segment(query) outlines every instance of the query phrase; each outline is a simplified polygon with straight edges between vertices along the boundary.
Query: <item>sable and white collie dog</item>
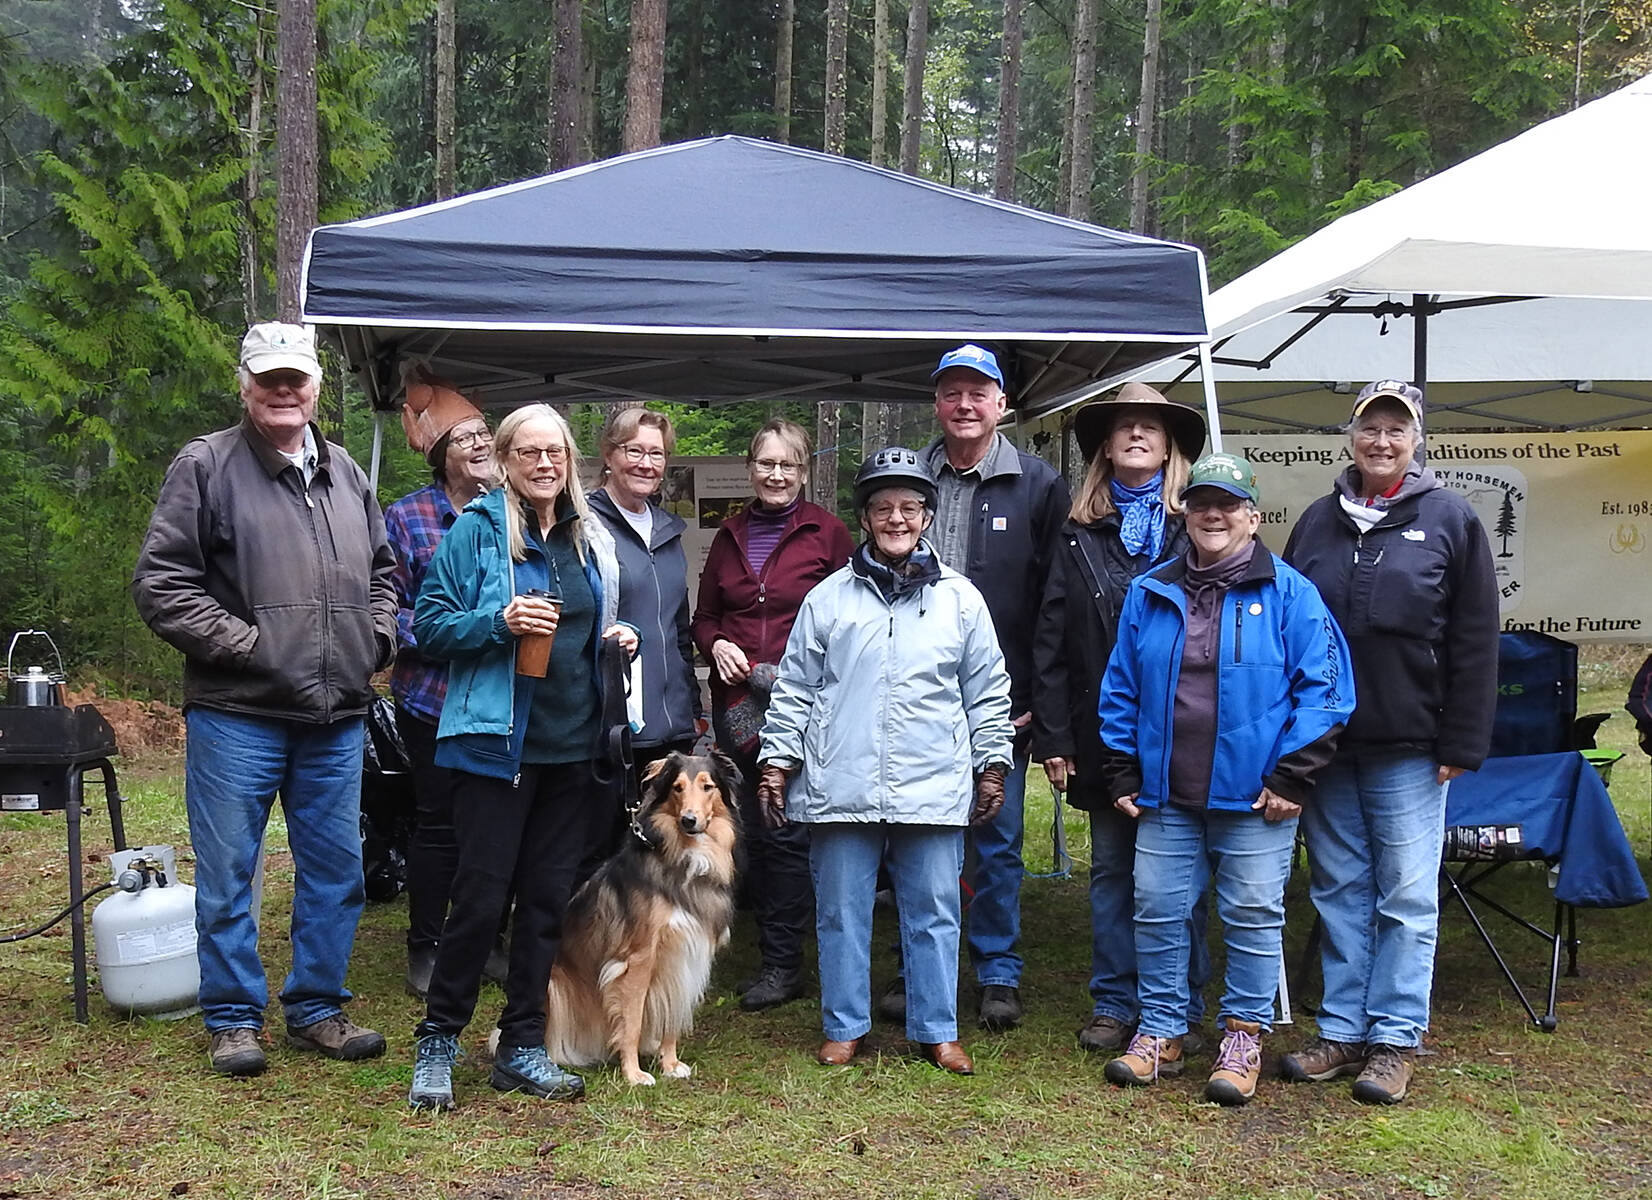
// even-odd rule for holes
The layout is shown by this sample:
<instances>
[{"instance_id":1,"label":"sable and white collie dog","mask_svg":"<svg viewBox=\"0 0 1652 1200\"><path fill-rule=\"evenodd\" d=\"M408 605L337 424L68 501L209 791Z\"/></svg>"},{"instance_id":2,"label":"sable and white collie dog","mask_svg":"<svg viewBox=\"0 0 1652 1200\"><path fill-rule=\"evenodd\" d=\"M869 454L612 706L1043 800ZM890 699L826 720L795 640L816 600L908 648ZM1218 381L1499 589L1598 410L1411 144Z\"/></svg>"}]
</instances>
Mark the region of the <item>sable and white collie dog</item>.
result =
<instances>
[{"instance_id":1,"label":"sable and white collie dog","mask_svg":"<svg viewBox=\"0 0 1652 1200\"><path fill-rule=\"evenodd\" d=\"M570 901L561 944L548 984L546 1046L550 1058L561 1065L590 1066L617 1059L624 1076L633 1085L654 1085L655 1077L641 1068L639 1054L657 1055L659 1070L668 1077L687 1078L692 1069L677 1057L679 1037L692 1030L693 1014L707 987L715 951L729 940L739 826L737 799L739 770L719 751L704 757L672 753L646 770L640 806L624 845L598 869Z\"/></svg>"}]
</instances>

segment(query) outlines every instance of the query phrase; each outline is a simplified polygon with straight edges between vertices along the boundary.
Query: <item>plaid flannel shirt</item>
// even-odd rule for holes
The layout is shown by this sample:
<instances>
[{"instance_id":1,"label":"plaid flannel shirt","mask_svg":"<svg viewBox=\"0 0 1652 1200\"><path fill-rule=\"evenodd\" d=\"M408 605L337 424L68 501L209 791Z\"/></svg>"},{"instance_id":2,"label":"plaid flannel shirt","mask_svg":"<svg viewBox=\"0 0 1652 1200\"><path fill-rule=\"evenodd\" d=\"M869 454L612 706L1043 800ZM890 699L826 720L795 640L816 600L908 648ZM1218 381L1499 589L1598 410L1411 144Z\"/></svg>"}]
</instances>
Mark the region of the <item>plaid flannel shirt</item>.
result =
<instances>
[{"instance_id":1,"label":"plaid flannel shirt","mask_svg":"<svg viewBox=\"0 0 1652 1200\"><path fill-rule=\"evenodd\" d=\"M400 707L433 723L439 720L446 689L448 663L428 659L419 652L412 627L414 603L435 549L458 516L441 485L433 483L396 501L385 510L386 531L397 560L393 578L398 600L398 648L391 676L391 691Z\"/></svg>"}]
</instances>

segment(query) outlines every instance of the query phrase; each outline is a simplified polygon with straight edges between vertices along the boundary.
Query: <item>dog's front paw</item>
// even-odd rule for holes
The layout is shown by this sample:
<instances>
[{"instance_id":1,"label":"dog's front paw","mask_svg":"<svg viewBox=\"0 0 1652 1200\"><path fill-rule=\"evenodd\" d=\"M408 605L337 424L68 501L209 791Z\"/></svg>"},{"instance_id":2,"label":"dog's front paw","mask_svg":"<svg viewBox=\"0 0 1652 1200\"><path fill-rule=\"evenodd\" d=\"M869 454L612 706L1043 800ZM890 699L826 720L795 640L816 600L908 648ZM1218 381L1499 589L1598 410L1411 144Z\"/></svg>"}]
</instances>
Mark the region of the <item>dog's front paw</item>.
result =
<instances>
[{"instance_id":1,"label":"dog's front paw","mask_svg":"<svg viewBox=\"0 0 1652 1200\"><path fill-rule=\"evenodd\" d=\"M639 1069L634 1071L628 1070L624 1073L628 1083L634 1086L654 1086L656 1082L654 1075Z\"/></svg>"},{"instance_id":2,"label":"dog's front paw","mask_svg":"<svg viewBox=\"0 0 1652 1200\"><path fill-rule=\"evenodd\" d=\"M668 1063L661 1062L661 1072L669 1078L685 1079L692 1076L692 1068L687 1064L679 1060Z\"/></svg>"}]
</instances>

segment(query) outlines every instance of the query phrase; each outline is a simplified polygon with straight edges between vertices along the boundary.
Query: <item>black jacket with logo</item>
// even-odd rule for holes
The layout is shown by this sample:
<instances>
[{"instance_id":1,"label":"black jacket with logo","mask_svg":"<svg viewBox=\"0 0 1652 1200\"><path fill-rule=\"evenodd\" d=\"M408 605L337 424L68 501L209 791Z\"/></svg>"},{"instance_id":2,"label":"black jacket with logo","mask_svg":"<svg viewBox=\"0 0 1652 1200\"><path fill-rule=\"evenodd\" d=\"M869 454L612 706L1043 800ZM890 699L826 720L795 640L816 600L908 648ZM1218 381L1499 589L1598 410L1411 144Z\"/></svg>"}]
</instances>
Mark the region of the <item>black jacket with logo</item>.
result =
<instances>
[{"instance_id":1,"label":"black jacket with logo","mask_svg":"<svg viewBox=\"0 0 1652 1200\"><path fill-rule=\"evenodd\" d=\"M1415 748L1434 754L1437 763L1476 770L1489 750L1496 698L1499 625L1499 595L1489 541L1469 502L1439 483L1430 469L1408 479L1380 522L1363 534L1340 500L1358 480L1352 466L1337 488L1305 509L1286 546L1283 558L1315 584L1350 644L1358 697L1357 706L1340 744L1345 750L1368 744Z\"/></svg>"}]
</instances>

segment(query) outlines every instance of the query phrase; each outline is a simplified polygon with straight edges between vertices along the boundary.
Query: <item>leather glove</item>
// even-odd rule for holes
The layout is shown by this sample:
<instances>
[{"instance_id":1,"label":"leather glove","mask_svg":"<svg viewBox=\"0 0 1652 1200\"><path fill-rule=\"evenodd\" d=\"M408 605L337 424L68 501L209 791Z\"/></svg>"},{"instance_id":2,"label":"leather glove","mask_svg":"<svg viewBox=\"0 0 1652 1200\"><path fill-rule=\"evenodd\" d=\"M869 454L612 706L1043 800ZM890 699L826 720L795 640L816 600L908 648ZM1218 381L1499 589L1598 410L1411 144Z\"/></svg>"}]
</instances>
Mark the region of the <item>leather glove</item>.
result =
<instances>
[{"instance_id":1,"label":"leather glove","mask_svg":"<svg viewBox=\"0 0 1652 1200\"><path fill-rule=\"evenodd\" d=\"M981 825L992 820L1002 808L1005 797L1004 787L1005 769L1002 764L989 764L977 777L975 787L975 798L970 817L970 825Z\"/></svg>"},{"instance_id":2,"label":"leather glove","mask_svg":"<svg viewBox=\"0 0 1652 1200\"><path fill-rule=\"evenodd\" d=\"M760 818L764 827L773 831L787 825L785 810L786 791L789 775L785 769L775 763L763 763L761 767L756 793Z\"/></svg>"}]
</instances>

